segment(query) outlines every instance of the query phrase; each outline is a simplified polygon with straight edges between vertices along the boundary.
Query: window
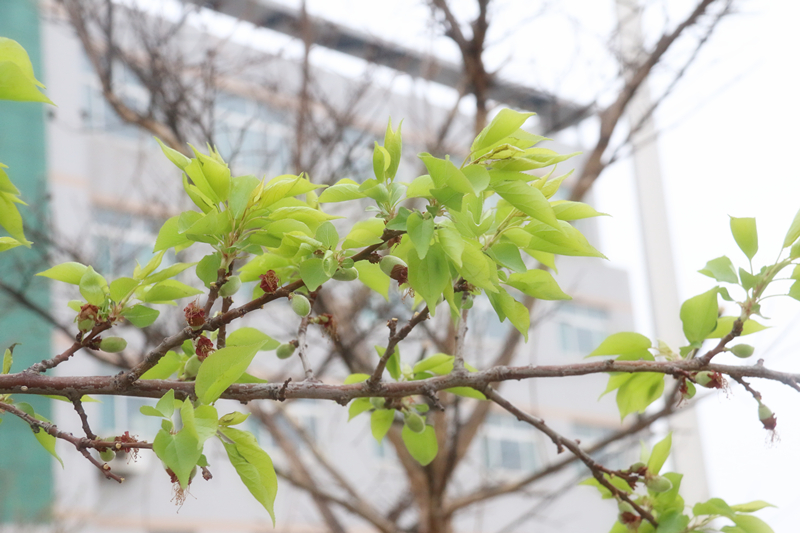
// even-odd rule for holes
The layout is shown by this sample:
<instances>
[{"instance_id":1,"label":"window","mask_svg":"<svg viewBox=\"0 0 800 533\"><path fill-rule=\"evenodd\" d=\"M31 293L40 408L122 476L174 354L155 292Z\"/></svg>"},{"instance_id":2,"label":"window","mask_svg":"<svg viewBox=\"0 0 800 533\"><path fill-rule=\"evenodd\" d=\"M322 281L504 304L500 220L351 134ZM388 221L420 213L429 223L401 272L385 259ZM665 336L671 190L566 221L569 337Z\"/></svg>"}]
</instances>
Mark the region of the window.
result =
<instances>
[{"instance_id":1,"label":"window","mask_svg":"<svg viewBox=\"0 0 800 533\"><path fill-rule=\"evenodd\" d=\"M532 428L520 422L510 415L490 414L484 427L483 447L484 467L490 470L499 470L525 472L533 471L539 464L536 451L535 434Z\"/></svg>"},{"instance_id":2,"label":"window","mask_svg":"<svg viewBox=\"0 0 800 533\"><path fill-rule=\"evenodd\" d=\"M99 432L101 437L119 436L126 431L142 440L152 441L161 426L161 419L149 416L143 416L138 409L145 405L155 406L158 399L112 396L102 398L101 413L101 428Z\"/></svg>"},{"instance_id":3,"label":"window","mask_svg":"<svg viewBox=\"0 0 800 533\"><path fill-rule=\"evenodd\" d=\"M154 240L159 230L159 222L149 217L102 208L96 208L93 216L94 220L93 228L96 259L95 266L105 276L114 277L127 276L131 275L133 261L138 261L143 267L153 255L152 249ZM168 262L162 262L162 267L167 266Z\"/></svg>"},{"instance_id":4,"label":"window","mask_svg":"<svg viewBox=\"0 0 800 533\"><path fill-rule=\"evenodd\" d=\"M286 173L290 163L290 152L287 137L289 133L286 116L262 103L233 94L223 92L218 95L215 102L215 125L214 134L216 146L223 158L227 161L233 160L233 166L248 172L261 173L266 172L270 175Z\"/></svg>"},{"instance_id":5,"label":"window","mask_svg":"<svg viewBox=\"0 0 800 533\"><path fill-rule=\"evenodd\" d=\"M565 303L560 306L556 320L558 325L561 350L566 354L586 355L596 348L608 334L608 313L601 308L575 303Z\"/></svg>"}]
</instances>

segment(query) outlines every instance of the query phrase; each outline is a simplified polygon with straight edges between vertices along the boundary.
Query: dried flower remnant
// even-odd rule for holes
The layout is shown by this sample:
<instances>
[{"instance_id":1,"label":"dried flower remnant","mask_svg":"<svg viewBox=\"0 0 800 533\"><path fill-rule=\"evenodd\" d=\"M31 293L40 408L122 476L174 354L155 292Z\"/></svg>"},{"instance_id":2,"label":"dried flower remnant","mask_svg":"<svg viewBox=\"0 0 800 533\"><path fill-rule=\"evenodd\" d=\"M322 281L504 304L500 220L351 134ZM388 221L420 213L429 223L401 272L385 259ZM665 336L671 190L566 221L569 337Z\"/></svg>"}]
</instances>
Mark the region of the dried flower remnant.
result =
<instances>
[{"instance_id":1,"label":"dried flower remnant","mask_svg":"<svg viewBox=\"0 0 800 533\"><path fill-rule=\"evenodd\" d=\"M280 280L274 270L270 270L266 272L268 273L258 276L261 280L260 287L263 292L268 294L273 293L277 290L280 284Z\"/></svg>"}]
</instances>

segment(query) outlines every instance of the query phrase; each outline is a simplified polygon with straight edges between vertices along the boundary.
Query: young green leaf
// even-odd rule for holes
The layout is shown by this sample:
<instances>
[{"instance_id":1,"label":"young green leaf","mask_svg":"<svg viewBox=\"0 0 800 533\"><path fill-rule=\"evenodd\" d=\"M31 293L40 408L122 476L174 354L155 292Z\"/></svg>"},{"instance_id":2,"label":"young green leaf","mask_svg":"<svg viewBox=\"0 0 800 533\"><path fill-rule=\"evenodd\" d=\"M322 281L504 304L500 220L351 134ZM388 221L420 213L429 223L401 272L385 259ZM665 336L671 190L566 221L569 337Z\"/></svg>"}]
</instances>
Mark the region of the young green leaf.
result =
<instances>
[{"instance_id":1,"label":"young green leaf","mask_svg":"<svg viewBox=\"0 0 800 533\"><path fill-rule=\"evenodd\" d=\"M730 223L731 231L736 242L739 247L748 258L752 260L758 249L758 239L755 218L742 218L730 217Z\"/></svg>"},{"instance_id":2,"label":"young green leaf","mask_svg":"<svg viewBox=\"0 0 800 533\"><path fill-rule=\"evenodd\" d=\"M368 287L382 296L388 301L389 299L389 290L392 279L383 272L378 264L373 264L366 261L360 261L354 265L359 274L359 280Z\"/></svg>"},{"instance_id":3,"label":"young green leaf","mask_svg":"<svg viewBox=\"0 0 800 533\"><path fill-rule=\"evenodd\" d=\"M157 364L142 375L140 379L142 380L155 379L167 379L174 375L181 367L184 363L185 357L182 357L175 352L170 350L159 360Z\"/></svg>"},{"instance_id":4,"label":"young green leaf","mask_svg":"<svg viewBox=\"0 0 800 533\"><path fill-rule=\"evenodd\" d=\"M515 288L528 295L538 299L547 300L571 300L570 296L563 292L551 274L547 270L534 269L521 273L512 273L504 283Z\"/></svg>"},{"instance_id":5,"label":"young green leaf","mask_svg":"<svg viewBox=\"0 0 800 533\"><path fill-rule=\"evenodd\" d=\"M428 465L436 456L438 452L438 443L436 437L434 427L427 425L422 433L416 433L404 425L402 432L402 438L407 449L412 457L423 466Z\"/></svg>"},{"instance_id":6,"label":"young green leaf","mask_svg":"<svg viewBox=\"0 0 800 533\"><path fill-rule=\"evenodd\" d=\"M504 107L480 133L474 141L471 147L471 152L477 152L489 147L512 134L520 128L528 118L534 115L534 113L520 113Z\"/></svg>"},{"instance_id":7,"label":"young green leaf","mask_svg":"<svg viewBox=\"0 0 800 533\"><path fill-rule=\"evenodd\" d=\"M200 367L195 384L195 391L199 399L206 404L210 404L216 401L224 391L240 377L247 369L256 353L261 349L263 343L259 342L254 344L242 346L228 346L214 352L205 359Z\"/></svg>"},{"instance_id":8,"label":"young green leaf","mask_svg":"<svg viewBox=\"0 0 800 533\"><path fill-rule=\"evenodd\" d=\"M80 280L79 287L81 294L87 302L97 306L102 305L105 300L107 287L107 283L104 277L95 272L93 268L89 265Z\"/></svg>"},{"instance_id":9,"label":"young green leaf","mask_svg":"<svg viewBox=\"0 0 800 533\"><path fill-rule=\"evenodd\" d=\"M315 237L325 248L336 249L339 241L339 236L337 231L331 222L325 221L316 229Z\"/></svg>"},{"instance_id":10,"label":"young green leaf","mask_svg":"<svg viewBox=\"0 0 800 533\"><path fill-rule=\"evenodd\" d=\"M672 443L672 433L669 433L665 438L660 441L654 446L649 459L647 463L648 471L653 474L659 474L662 467L669 455Z\"/></svg>"},{"instance_id":11,"label":"young green leaf","mask_svg":"<svg viewBox=\"0 0 800 533\"><path fill-rule=\"evenodd\" d=\"M198 289L189 286L176 280L166 280L156 284L146 292L139 297L143 302L154 303L160 303L169 302L174 300L196 295L202 292Z\"/></svg>"},{"instance_id":12,"label":"young green leaf","mask_svg":"<svg viewBox=\"0 0 800 533\"><path fill-rule=\"evenodd\" d=\"M277 478L271 458L264 450L260 448L254 436L247 432L228 427L219 430L233 443L223 442L229 459L236 470L242 481L250 492L263 507L267 510L275 526L274 503L278 487Z\"/></svg>"},{"instance_id":13,"label":"young green leaf","mask_svg":"<svg viewBox=\"0 0 800 533\"><path fill-rule=\"evenodd\" d=\"M88 266L75 262L67 262L55 266L36 275L50 278L59 281L75 285L80 285L81 279L87 270Z\"/></svg>"},{"instance_id":14,"label":"young green leaf","mask_svg":"<svg viewBox=\"0 0 800 533\"><path fill-rule=\"evenodd\" d=\"M198 435L184 427L174 435L164 429L159 430L153 442L153 451L175 475L182 489L185 490L188 486L192 470L196 467L202 453L202 448Z\"/></svg>"},{"instance_id":15,"label":"young green leaf","mask_svg":"<svg viewBox=\"0 0 800 533\"><path fill-rule=\"evenodd\" d=\"M736 271L730 259L725 256L721 256L721 257L708 261L705 267L697 272L710 277L718 281L737 284L739 281Z\"/></svg>"},{"instance_id":16,"label":"young green leaf","mask_svg":"<svg viewBox=\"0 0 800 533\"><path fill-rule=\"evenodd\" d=\"M649 350L652 346L652 342L645 336L638 333L630 332L621 332L610 335L594 350L588 356L624 355L629 354L640 354Z\"/></svg>"},{"instance_id":17,"label":"young green leaf","mask_svg":"<svg viewBox=\"0 0 800 533\"><path fill-rule=\"evenodd\" d=\"M356 416L373 408L370 402L369 398L357 398L351 402L348 411L348 421L353 419Z\"/></svg>"},{"instance_id":18,"label":"young green leaf","mask_svg":"<svg viewBox=\"0 0 800 533\"><path fill-rule=\"evenodd\" d=\"M137 304L130 308L123 310L122 315L134 325L139 328L149 327L158 317L161 312L146 306Z\"/></svg>"},{"instance_id":19,"label":"young green leaf","mask_svg":"<svg viewBox=\"0 0 800 533\"><path fill-rule=\"evenodd\" d=\"M423 219L419 214L414 212L409 215L407 219L407 231L420 259L424 259L430 246L431 241L434 233L434 223L433 218Z\"/></svg>"},{"instance_id":20,"label":"young green leaf","mask_svg":"<svg viewBox=\"0 0 800 533\"><path fill-rule=\"evenodd\" d=\"M717 324L719 310L717 297L718 291L716 287L704 293L691 298L687 300L682 304L680 312L680 318L683 324L683 330L687 340L691 343L700 343L708 337L714 330Z\"/></svg>"},{"instance_id":21,"label":"young green leaf","mask_svg":"<svg viewBox=\"0 0 800 533\"><path fill-rule=\"evenodd\" d=\"M380 443L391 427L395 417L395 409L376 409L371 416L371 431L374 438Z\"/></svg>"},{"instance_id":22,"label":"young green leaf","mask_svg":"<svg viewBox=\"0 0 800 533\"><path fill-rule=\"evenodd\" d=\"M791 245L800 237L800 211L798 211L794 218L786 235L783 244L783 248L789 247Z\"/></svg>"},{"instance_id":23,"label":"young green leaf","mask_svg":"<svg viewBox=\"0 0 800 533\"><path fill-rule=\"evenodd\" d=\"M392 130L391 118L390 117L384 139L384 147L389 155L390 157L390 164L385 169L385 177L392 180L395 176L400 162L402 151L402 134L401 136L402 120L395 131Z\"/></svg>"},{"instance_id":24,"label":"young green leaf","mask_svg":"<svg viewBox=\"0 0 800 533\"><path fill-rule=\"evenodd\" d=\"M426 301L432 317L435 313L435 307L446 286L451 282L450 270L444 252L439 244L435 244L430 247L424 259L419 257L415 249L411 249L408 255L408 280L411 287Z\"/></svg>"},{"instance_id":25,"label":"young green leaf","mask_svg":"<svg viewBox=\"0 0 800 533\"><path fill-rule=\"evenodd\" d=\"M549 202L539 190L521 181L510 181L494 185L495 191L504 199L519 210L528 215L554 228L559 228L560 226L555 213Z\"/></svg>"},{"instance_id":26,"label":"young green leaf","mask_svg":"<svg viewBox=\"0 0 800 533\"><path fill-rule=\"evenodd\" d=\"M64 464L55 449L56 442L57 438L41 428L39 430L34 432L34 436L41 446L61 463L63 469ZM43 422L50 423L50 420L49 420L35 412L32 406L24 401L16 404L17 407L24 412L35 419Z\"/></svg>"}]
</instances>

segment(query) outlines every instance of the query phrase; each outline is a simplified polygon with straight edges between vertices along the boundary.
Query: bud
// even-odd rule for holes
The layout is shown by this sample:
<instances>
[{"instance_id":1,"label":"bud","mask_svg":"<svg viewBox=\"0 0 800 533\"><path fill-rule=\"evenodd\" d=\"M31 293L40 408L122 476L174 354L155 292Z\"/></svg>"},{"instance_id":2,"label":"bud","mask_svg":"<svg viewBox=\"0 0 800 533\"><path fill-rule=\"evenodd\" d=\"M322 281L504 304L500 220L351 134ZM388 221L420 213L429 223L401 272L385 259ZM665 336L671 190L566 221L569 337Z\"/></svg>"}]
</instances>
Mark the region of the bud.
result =
<instances>
[{"instance_id":1,"label":"bud","mask_svg":"<svg viewBox=\"0 0 800 533\"><path fill-rule=\"evenodd\" d=\"M381 397L371 397L370 400L371 405L376 409L383 409L385 405L386 401L385 398Z\"/></svg>"},{"instance_id":2,"label":"bud","mask_svg":"<svg viewBox=\"0 0 800 533\"><path fill-rule=\"evenodd\" d=\"M106 462L106 463L115 459L116 455L114 451L110 449L106 449L99 452L100 457L102 461Z\"/></svg>"},{"instance_id":3,"label":"bud","mask_svg":"<svg viewBox=\"0 0 800 533\"><path fill-rule=\"evenodd\" d=\"M730 349L731 353L740 358L747 358L753 355L754 351L754 347L750 345L744 344L738 344Z\"/></svg>"},{"instance_id":4,"label":"bud","mask_svg":"<svg viewBox=\"0 0 800 533\"><path fill-rule=\"evenodd\" d=\"M290 343L280 344L276 350L276 354L279 359L286 359L292 356L296 348L294 344Z\"/></svg>"},{"instance_id":5,"label":"bud","mask_svg":"<svg viewBox=\"0 0 800 533\"><path fill-rule=\"evenodd\" d=\"M311 306L309 301L304 295L297 293L293 293L291 301L291 306L294 312L299 316L303 317L308 316L311 310Z\"/></svg>"},{"instance_id":6,"label":"bud","mask_svg":"<svg viewBox=\"0 0 800 533\"><path fill-rule=\"evenodd\" d=\"M194 379L197 375L202 362L197 355L192 355L186 362L184 366L184 379L189 380Z\"/></svg>"},{"instance_id":7,"label":"bud","mask_svg":"<svg viewBox=\"0 0 800 533\"><path fill-rule=\"evenodd\" d=\"M414 411L409 410L404 412L405 420L405 425L412 431L416 433L420 433L424 432L426 424L425 423L425 419Z\"/></svg>"},{"instance_id":8,"label":"bud","mask_svg":"<svg viewBox=\"0 0 800 533\"><path fill-rule=\"evenodd\" d=\"M650 491L658 493L662 493L671 490L673 486L671 481L665 477L661 476L654 476L645 480L645 484Z\"/></svg>"},{"instance_id":9,"label":"bud","mask_svg":"<svg viewBox=\"0 0 800 533\"><path fill-rule=\"evenodd\" d=\"M462 302L462 309L467 310L471 309L473 306L474 300L472 296L473 295L467 295L467 296Z\"/></svg>"},{"instance_id":10,"label":"bud","mask_svg":"<svg viewBox=\"0 0 800 533\"><path fill-rule=\"evenodd\" d=\"M108 337L101 340L99 346L100 350L111 353L118 353L124 351L127 346L127 341L120 337Z\"/></svg>"},{"instance_id":11,"label":"bud","mask_svg":"<svg viewBox=\"0 0 800 533\"><path fill-rule=\"evenodd\" d=\"M81 332L86 332L92 329L95 323L95 321L91 319L83 319L85 320L80 320L78 323L78 327Z\"/></svg>"},{"instance_id":12,"label":"bud","mask_svg":"<svg viewBox=\"0 0 800 533\"><path fill-rule=\"evenodd\" d=\"M340 268L336 271L332 277L336 280L341 281L352 281L358 279L359 275L357 269L350 267L352 268Z\"/></svg>"},{"instance_id":13,"label":"bud","mask_svg":"<svg viewBox=\"0 0 800 533\"><path fill-rule=\"evenodd\" d=\"M774 414L767 406L763 404L759 404L758 411L759 419L766 430L774 431L777 425L777 420Z\"/></svg>"},{"instance_id":14,"label":"bud","mask_svg":"<svg viewBox=\"0 0 800 533\"><path fill-rule=\"evenodd\" d=\"M185 319L190 326L195 329L202 327L205 322L204 311L200 306L196 300L188 304L184 309Z\"/></svg>"},{"instance_id":15,"label":"bud","mask_svg":"<svg viewBox=\"0 0 800 533\"><path fill-rule=\"evenodd\" d=\"M270 270L266 272L268 273L258 276L261 280L260 287L262 291L268 294L275 292L279 288L280 281L277 275L274 270Z\"/></svg>"},{"instance_id":16,"label":"bud","mask_svg":"<svg viewBox=\"0 0 800 533\"><path fill-rule=\"evenodd\" d=\"M242 284L241 279L237 276L231 276L226 283L221 286L218 295L224 298L233 296L240 288Z\"/></svg>"}]
</instances>

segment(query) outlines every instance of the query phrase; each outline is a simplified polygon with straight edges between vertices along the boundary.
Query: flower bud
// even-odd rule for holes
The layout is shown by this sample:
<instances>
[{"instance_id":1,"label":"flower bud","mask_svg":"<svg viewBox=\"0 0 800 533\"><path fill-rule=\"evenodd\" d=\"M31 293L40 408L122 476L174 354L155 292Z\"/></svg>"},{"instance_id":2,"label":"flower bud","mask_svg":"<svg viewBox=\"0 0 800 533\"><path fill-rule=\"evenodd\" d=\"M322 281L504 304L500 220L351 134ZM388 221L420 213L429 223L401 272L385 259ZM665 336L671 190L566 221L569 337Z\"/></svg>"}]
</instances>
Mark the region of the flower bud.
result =
<instances>
[{"instance_id":1,"label":"flower bud","mask_svg":"<svg viewBox=\"0 0 800 533\"><path fill-rule=\"evenodd\" d=\"M286 359L292 356L296 348L295 344L289 343L285 343L280 345L276 350L276 354L279 359Z\"/></svg>"},{"instance_id":2,"label":"flower bud","mask_svg":"<svg viewBox=\"0 0 800 533\"><path fill-rule=\"evenodd\" d=\"M197 375L202 362L197 355L192 355L186 362L184 368L184 379L189 380L194 379Z\"/></svg>"},{"instance_id":3,"label":"flower bud","mask_svg":"<svg viewBox=\"0 0 800 533\"><path fill-rule=\"evenodd\" d=\"M218 293L220 297L230 297L234 295L240 288L242 284L241 279L237 276L231 276L224 285L220 288Z\"/></svg>"},{"instance_id":4,"label":"flower bud","mask_svg":"<svg viewBox=\"0 0 800 533\"><path fill-rule=\"evenodd\" d=\"M294 312L299 316L303 317L308 316L311 310L311 306L309 301L304 295L297 293L293 293L293 296L291 300L291 306Z\"/></svg>"},{"instance_id":5,"label":"flower bud","mask_svg":"<svg viewBox=\"0 0 800 533\"><path fill-rule=\"evenodd\" d=\"M416 433L420 433L424 432L426 424L425 423L425 419L414 411L409 410L404 412L405 420L405 425L412 431Z\"/></svg>"},{"instance_id":6,"label":"flower bud","mask_svg":"<svg viewBox=\"0 0 800 533\"><path fill-rule=\"evenodd\" d=\"M662 493L671 490L673 486L671 481L665 477L661 476L654 476L645 480L645 484L650 491L658 493Z\"/></svg>"},{"instance_id":7,"label":"flower bud","mask_svg":"<svg viewBox=\"0 0 800 533\"><path fill-rule=\"evenodd\" d=\"M407 264L401 259L395 256L391 255L387 255L382 257L380 261L380 268L386 275L391 276L393 269L397 266L403 267L407 268Z\"/></svg>"},{"instance_id":8,"label":"flower bud","mask_svg":"<svg viewBox=\"0 0 800 533\"><path fill-rule=\"evenodd\" d=\"M744 344L739 344L732 347L729 351L739 358L747 358L753 355L754 351L754 347L750 345Z\"/></svg>"},{"instance_id":9,"label":"flower bud","mask_svg":"<svg viewBox=\"0 0 800 533\"><path fill-rule=\"evenodd\" d=\"M116 353L124 351L127 346L127 341L120 337L108 337L101 340L99 346L100 350L111 353Z\"/></svg>"},{"instance_id":10,"label":"flower bud","mask_svg":"<svg viewBox=\"0 0 800 533\"><path fill-rule=\"evenodd\" d=\"M350 267L352 268L340 268L336 271L332 277L336 280L341 281L352 281L358 279L359 275L357 269Z\"/></svg>"}]
</instances>

